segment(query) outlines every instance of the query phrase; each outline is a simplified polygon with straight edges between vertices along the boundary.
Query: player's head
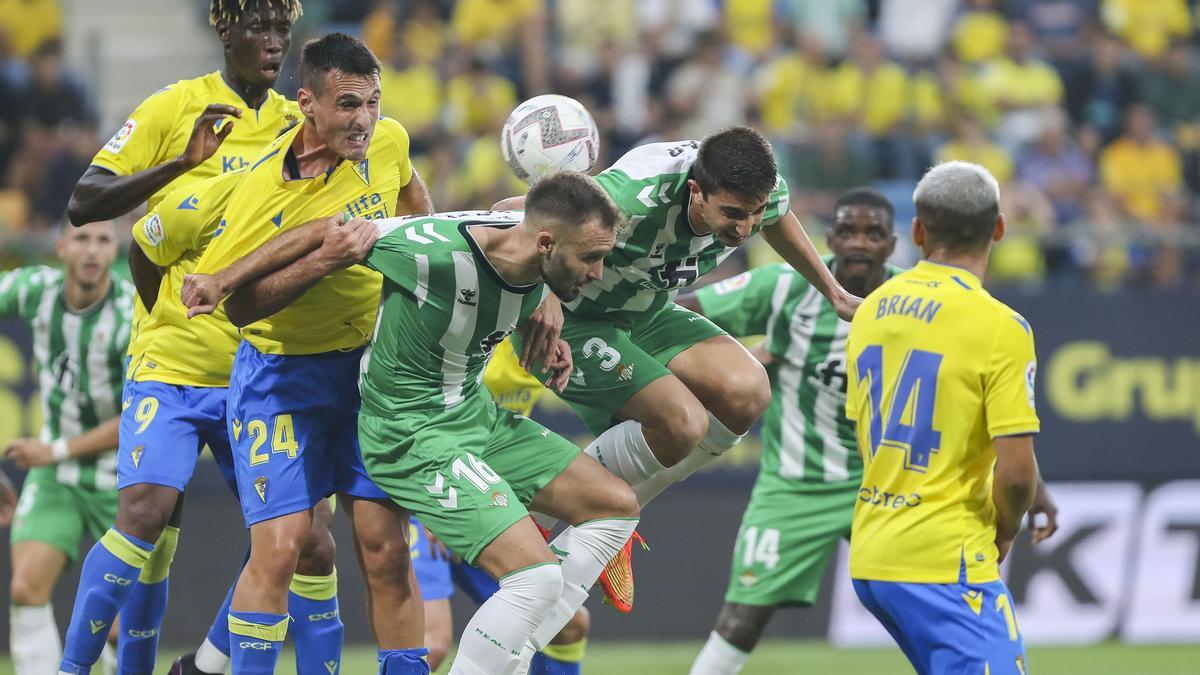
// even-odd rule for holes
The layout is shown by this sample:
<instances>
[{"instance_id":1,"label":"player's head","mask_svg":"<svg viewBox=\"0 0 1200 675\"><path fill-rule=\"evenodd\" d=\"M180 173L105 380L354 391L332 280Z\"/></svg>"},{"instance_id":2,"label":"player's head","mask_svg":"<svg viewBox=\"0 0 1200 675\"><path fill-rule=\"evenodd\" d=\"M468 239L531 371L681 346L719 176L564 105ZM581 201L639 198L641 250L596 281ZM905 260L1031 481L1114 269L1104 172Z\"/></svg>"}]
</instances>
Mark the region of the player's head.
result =
<instances>
[{"instance_id":1,"label":"player's head","mask_svg":"<svg viewBox=\"0 0 1200 675\"><path fill-rule=\"evenodd\" d=\"M773 151L765 136L749 127L732 127L709 135L702 141L689 180L692 225L699 231L712 233L724 246L738 246L762 220L770 194L776 185L777 169Z\"/></svg>"},{"instance_id":2,"label":"player's head","mask_svg":"<svg viewBox=\"0 0 1200 675\"><path fill-rule=\"evenodd\" d=\"M234 80L253 87L269 88L274 85L291 41L292 26L302 12L300 0L211 0L209 19L223 45L227 74Z\"/></svg>"},{"instance_id":3,"label":"player's head","mask_svg":"<svg viewBox=\"0 0 1200 675\"><path fill-rule=\"evenodd\" d=\"M542 279L561 300L570 301L578 297L585 284L602 276L604 258L613 248L620 214L615 204L594 179L578 172L562 172L540 179L526 195L524 226L535 234Z\"/></svg>"},{"instance_id":4,"label":"player's head","mask_svg":"<svg viewBox=\"0 0 1200 675\"><path fill-rule=\"evenodd\" d=\"M343 159L358 161L365 158L370 141L379 118L380 84L380 62L361 40L344 33L331 33L305 43L301 58L302 86L297 95L297 101L308 123L314 125L316 132L328 148Z\"/></svg>"},{"instance_id":5,"label":"player's head","mask_svg":"<svg viewBox=\"0 0 1200 675\"><path fill-rule=\"evenodd\" d=\"M68 279L86 288L94 287L105 282L118 251L118 245L115 227L113 221L97 221L78 227L62 227L56 243L56 253L64 265Z\"/></svg>"},{"instance_id":6,"label":"player's head","mask_svg":"<svg viewBox=\"0 0 1200 675\"><path fill-rule=\"evenodd\" d=\"M893 230L894 208L890 201L878 190L868 187L858 187L843 193L837 198L834 208L834 221L828 233L828 245L835 258L835 270L839 282L857 295L864 296L869 290L869 283L882 281L886 261L895 249L896 240Z\"/></svg>"},{"instance_id":7,"label":"player's head","mask_svg":"<svg viewBox=\"0 0 1200 675\"><path fill-rule=\"evenodd\" d=\"M922 251L925 258L935 251L958 255L985 255L991 242L1000 240L1004 233L1004 219L999 209L999 185L989 171L980 165L961 161L952 161L940 164L930 169L918 183L913 197L917 212L913 222L913 241Z\"/></svg>"}]
</instances>

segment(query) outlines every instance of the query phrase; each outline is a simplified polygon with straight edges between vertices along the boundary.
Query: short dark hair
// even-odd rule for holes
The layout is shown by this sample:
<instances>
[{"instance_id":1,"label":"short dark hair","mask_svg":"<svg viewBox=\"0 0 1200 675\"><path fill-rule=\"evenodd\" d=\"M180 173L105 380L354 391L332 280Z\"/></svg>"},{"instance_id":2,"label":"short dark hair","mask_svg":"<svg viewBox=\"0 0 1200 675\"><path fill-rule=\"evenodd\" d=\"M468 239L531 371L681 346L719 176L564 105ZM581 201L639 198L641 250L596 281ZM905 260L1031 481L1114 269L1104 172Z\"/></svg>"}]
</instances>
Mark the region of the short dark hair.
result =
<instances>
[{"instance_id":1,"label":"short dark hair","mask_svg":"<svg viewBox=\"0 0 1200 675\"><path fill-rule=\"evenodd\" d=\"M526 213L535 221L548 220L570 226L578 226L591 219L598 219L605 228L615 228L622 217L618 207L595 179L578 172L559 172L544 177L535 183L526 196L524 207Z\"/></svg>"},{"instance_id":2,"label":"short dark hair","mask_svg":"<svg viewBox=\"0 0 1200 675\"><path fill-rule=\"evenodd\" d=\"M303 11L300 0L211 0L209 18L210 25L227 24L236 23L244 18L252 11L260 7L277 7L285 14L290 22L294 23L301 15Z\"/></svg>"},{"instance_id":3,"label":"short dark hair","mask_svg":"<svg viewBox=\"0 0 1200 675\"><path fill-rule=\"evenodd\" d=\"M318 91L322 77L334 69L350 75L377 76L381 71L381 65L378 59L361 40L345 33L333 32L307 42L302 49L301 61L302 87Z\"/></svg>"},{"instance_id":4,"label":"short dark hair","mask_svg":"<svg viewBox=\"0 0 1200 675\"><path fill-rule=\"evenodd\" d=\"M728 192L743 198L763 198L770 194L777 182L777 166L771 145L761 133L749 127L730 127L709 135L701 143L696 160L692 167L692 178L696 180L702 193L707 196L719 192Z\"/></svg>"},{"instance_id":5,"label":"short dark hair","mask_svg":"<svg viewBox=\"0 0 1200 675\"><path fill-rule=\"evenodd\" d=\"M840 208L848 206L860 206L884 210L887 214L889 225L895 218L895 209L890 200L880 191L872 187L862 186L853 188L839 195L834 206L834 214Z\"/></svg>"},{"instance_id":6,"label":"short dark hair","mask_svg":"<svg viewBox=\"0 0 1200 675\"><path fill-rule=\"evenodd\" d=\"M988 170L980 165L959 161L941 163L930 169L918 183L913 196L917 215L927 232L930 245L952 252L974 251L987 246L994 231L999 214L999 185Z\"/></svg>"}]
</instances>

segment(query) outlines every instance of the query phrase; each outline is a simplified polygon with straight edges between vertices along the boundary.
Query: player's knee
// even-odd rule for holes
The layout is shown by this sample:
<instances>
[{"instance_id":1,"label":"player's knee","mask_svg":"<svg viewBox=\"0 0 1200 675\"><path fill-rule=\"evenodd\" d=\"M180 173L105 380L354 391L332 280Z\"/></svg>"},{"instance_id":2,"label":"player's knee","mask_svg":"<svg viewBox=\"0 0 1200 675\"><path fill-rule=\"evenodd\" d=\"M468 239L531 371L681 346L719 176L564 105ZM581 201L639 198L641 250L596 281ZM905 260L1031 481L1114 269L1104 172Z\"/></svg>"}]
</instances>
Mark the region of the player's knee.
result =
<instances>
[{"instance_id":1,"label":"player's knee","mask_svg":"<svg viewBox=\"0 0 1200 675\"><path fill-rule=\"evenodd\" d=\"M640 516L640 508L637 497L631 487L621 482L610 491L608 509L610 517L633 518Z\"/></svg>"},{"instance_id":2,"label":"player's knee","mask_svg":"<svg viewBox=\"0 0 1200 675\"><path fill-rule=\"evenodd\" d=\"M666 467L673 466L688 456L704 437L708 429L708 418L706 410L695 398L688 400L674 401L662 406L658 411L657 418L649 424L643 423L647 439L657 459Z\"/></svg>"},{"instance_id":3,"label":"player's knee","mask_svg":"<svg viewBox=\"0 0 1200 675\"><path fill-rule=\"evenodd\" d=\"M752 363L753 367L744 368L725 373L720 384L720 393L708 408L727 428L736 433L745 433L763 415L771 400L770 384L764 369L757 363Z\"/></svg>"},{"instance_id":4,"label":"player's knee","mask_svg":"<svg viewBox=\"0 0 1200 675\"><path fill-rule=\"evenodd\" d=\"M310 532L299 554L297 565L297 572L308 575L321 576L332 573L336 554L336 545L331 532L325 528L314 527Z\"/></svg>"},{"instance_id":5,"label":"player's knee","mask_svg":"<svg viewBox=\"0 0 1200 675\"><path fill-rule=\"evenodd\" d=\"M155 542L166 526L174 508L165 509L155 500L147 499L145 500L130 500L121 503L115 525L120 532L133 536L148 542Z\"/></svg>"},{"instance_id":6,"label":"player's knee","mask_svg":"<svg viewBox=\"0 0 1200 675\"><path fill-rule=\"evenodd\" d=\"M588 636L590 632L590 614L586 608L580 607L568 622L551 641L552 644L567 645L576 643L582 640Z\"/></svg>"},{"instance_id":7,"label":"player's knee","mask_svg":"<svg viewBox=\"0 0 1200 675\"><path fill-rule=\"evenodd\" d=\"M41 584L34 580L27 578L23 575L18 574L13 576L10 585L10 597L12 605L23 606L41 606L49 603L52 589L50 585Z\"/></svg>"},{"instance_id":8,"label":"player's knee","mask_svg":"<svg viewBox=\"0 0 1200 675\"><path fill-rule=\"evenodd\" d=\"M773 613L773 607L756 607L745 605L736 605L726 604L722 609L717 620L716 631L726 642L743 651L748 652L753 650L760 638L768 620Z\"/></svg>"},{"instance_id":9,"label":"player's knee","mask_svg":"<svg viewBox=\"0 0 1200 675\"><path fill-rule=\"evenodd\" d=\"M409 548L403 538L395 541L383 539L360 542L362 568L369 584L373 585L384 584L403 593L407 593L409 573L411 564Z\"/></svg>"}]
</instances>

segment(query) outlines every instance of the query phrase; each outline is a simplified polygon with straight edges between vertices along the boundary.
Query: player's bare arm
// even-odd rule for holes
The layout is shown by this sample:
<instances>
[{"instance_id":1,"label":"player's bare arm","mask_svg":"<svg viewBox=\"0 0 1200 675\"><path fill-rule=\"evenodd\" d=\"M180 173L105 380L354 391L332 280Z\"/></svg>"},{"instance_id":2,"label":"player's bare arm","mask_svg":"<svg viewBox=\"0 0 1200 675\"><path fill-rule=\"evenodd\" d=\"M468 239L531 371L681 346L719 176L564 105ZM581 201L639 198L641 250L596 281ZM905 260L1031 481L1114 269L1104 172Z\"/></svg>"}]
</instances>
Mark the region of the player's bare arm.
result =
<instances>
[{"instance_id":1,"label":"player's bare arm","mask_svg":"<svg viewBox=\"0 0 1200 675\"><path fill-rule=\"evenodd\" d=\"M1025 435L994 438L996 458L992 496L997 515L997 544L1000 550L1000 561L1005 558L1020 527L1026 513L1032 505L1037 489L1039 477L1032 435Z\"/></svg>"},{"instance_id":2,"label":"player's bare arm","mask_svg":"<svg viewBox=\"0 0 1200 675\"><path fill-rule=\"evenodd\" d=\"M241 327L272 315L290 304L329 273L346 268L362 260L370 250L379 235L378 228L373 222L355 218L340 227L329 228L319 247L286 266L247 284L232 294L225 302L226 315L234 325Z\"/></svg>"},{"instance_id":3,"label":"player's bare arm","mask_svg":"<svg viewBox=\"0 0 1200 675\"><path fill-rule=\"evenodd\" d=\"M9 442L5 448L4 456L20 469L25 470L33 467L50 465L70 459L83 459L111 451L118 446L118 434L120 419L119 415L76 436L46 444L35 438L20 438Z\"/></svg>"},{"instance_id":4,"label":"player's bare arm","mask_svg":"<svg viewBox=\"0 0 1200 675\"><path fill-rule=\"evenodd\" d=\"M18 496L16 490L8 476L2 471L0 471L0 527L6 527L10 525L14 514Z\"/></svg>"},{"instance_id":5,"label":"player's bare arm","mask_svg":"<svg viewBox=\"0 0 1200 675\"><path fill-rule=\"evenodd\" d=\"M398 194L396 211L396 215L415 214L430 214L434 212L434 208L431 197L425 184L418 172L414 169L409 183L400 189Z\"/></svg>"},{"instance_id":6,"label":"player's bare arm","mask_svg":"<svg viewBox=\"0 0 1200 675\"><path fill-rule=\"evenodd\" d=\"M135 240L130 243L128 254L128 261L133 282L139 297L148 312L152 310L156 303L161 282L165 271L149 259L145 254L138 242Z\"/></svg>"},{"instance_id":7,"label":"player's bare arm","mask_svg":"<svg viewBox=\"0 0 1200 675\"><path fill-rule=\"evenodd\" d=\"M1032 541L1036 544L1049 538L1058 530L1057 516L1058 508L1039 472L1036 492L1033 503L1029 510L1028 517L1028 526L1032 533ZM1043 515L1045 519L1043 523L1038 523L1037 515Z\"/></svg>"},{"instance_id":8,"label":"player's bare arm","mask_svg":"<svg viewBox=\"0 0 1200 675\"><path fill-rule=\"evenodd\" d=\"M189 307L188 318L201 314L211 314L222 299L252 281L273 272L319 248L326 237L343 224L341 214L328 218L322 218L307 222L276 237L243 258L211 275L203 274L186 275L181 291L181 299L185 307Z\"/></svg>"},{"instance_id":9,"label":"player's bare arm","mask_svg":"<svg viewBox=\"0 0 1200 675\"><path fill-rule=\"evenodd\" d=\"M70 222L75 226L116 217L130 211L177 178L198 166L212 156L233 129L233 121L225 123L218 132L214 125L221 119L241 116L241 110L230 105L213 104L208 106L196 120L186 148L179 156L161 164L127 176L118 176L105 169L93 166L88 169L78 182L70 198L67 211Z\"/></svg>"},{"instance_id":10,"label":"player's bare arm","mask_svg":"<svg viewBox=\"0 0 1200 675\"><path fill-rule=\"evenodd\" d=\"M845 320L851 319L861 299L846 291L837 281L824 263L798 219L790 210L773 227L763 228L762 235L767 242L790 265L806 279L833 304L839 316Z\"/></svg>"}]
</instances>

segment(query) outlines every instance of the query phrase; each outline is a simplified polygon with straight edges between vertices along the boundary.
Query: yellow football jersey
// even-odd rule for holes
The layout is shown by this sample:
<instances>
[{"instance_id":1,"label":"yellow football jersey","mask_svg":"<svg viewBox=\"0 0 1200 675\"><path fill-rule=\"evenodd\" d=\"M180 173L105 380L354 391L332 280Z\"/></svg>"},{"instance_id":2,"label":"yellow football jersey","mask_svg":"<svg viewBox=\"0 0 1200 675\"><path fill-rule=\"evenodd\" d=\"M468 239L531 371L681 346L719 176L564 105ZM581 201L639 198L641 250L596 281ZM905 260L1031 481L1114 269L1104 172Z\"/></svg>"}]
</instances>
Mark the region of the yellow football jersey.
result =
<instances>
[{"instance_id":1,"label":"yellow football jersey","mask_svg":"<svg viewBox=\"0 0 1200 675\"><path fill-rule=\"evenodd\" d=\"M197 272L212 273L228 266L278 234L309 221L341 213L373 219L394 217L400 189L412 179L408 134L400 123L387 118L379 119L365 159L359 162L341 162L331 171L318 177L289 180L283 174L285 158L291 154L293 141L304 123L275 140L256 161L228 203L225 215L227 225L224 233L210 244L197 265ZM243 327L241 335L263 353L302 355L357 348L367 343L373 332L382 280L381 274L359 265L327 275L292 304L268 318Z\"/></svg>"},{"instance_id":2,"label":"yellow football jersey","mask_svg":"<svg viewBox=\"0 0 1200 675\"><path fill-rule=\"evenodd\" d=\"M242 109L242 118L232 118L222 123L232 123L235 127L213 156L197 167L177 178L148 199L147 210L153 209L167 192L221 174L246 168L283 129L301 118L298 105L272 90L258 109L249 108L243 99L226 84L219 70L200 77L176 82L146 98L92 160L93 165L123 176L130 175L170 160L183 152L192 133L196 119L209 104L227 104Z\"/></svg>"},{"instance_id":3,"label":"yellow football jersey","mask_svg":"<svg viewBox=\"0 0 1200 675\"><path fill-rule=\"evenodd\" d=\"M518 414L528 417L537 401L545 391L543 385L532 375L523 369L513 349L511 338L507 338L496 347L484 372L483 382L500 406Z\"/></svg>"},{"instance_id":4,"label":"yellow football jersey","mask_svg":"<svg viewBox=\"0 0 1200 675\"><path fill-rule=\"evenodd\" d=\"M179 188L172 192L133 227L133 238L151 261L166 269L155 305L130 346L131 361L128 376L137 381L154 381L187 386L227 386L235 350L241 338L220 307L211 315L189 319L180 298L184 276L193 271L205 247L221 232L222 216L230 197L245 176L245 172L232 172Z\"/></svg>"},{"instance_id":5,"label":"yellow football jersey","mask_svg":"<svg viewBox=\"0 0 1200 675\"><path fill-rule=\"evenodd\" d=\"M965 564L969 583L982 583L999 579L995 507L991 499L996 437L1037 433L1040 424L1034 408L1035 353L1031 327L1021 316L989 295L975 276L963 269L924 261L911 270L892 278L867 297L854 316L847 343L847 417L857 422L858 445L864 460L864 475L853 518L850 565L852 578L913 583L953 583L959 579L960 565Z\"/></svg>"}]
</instances>

